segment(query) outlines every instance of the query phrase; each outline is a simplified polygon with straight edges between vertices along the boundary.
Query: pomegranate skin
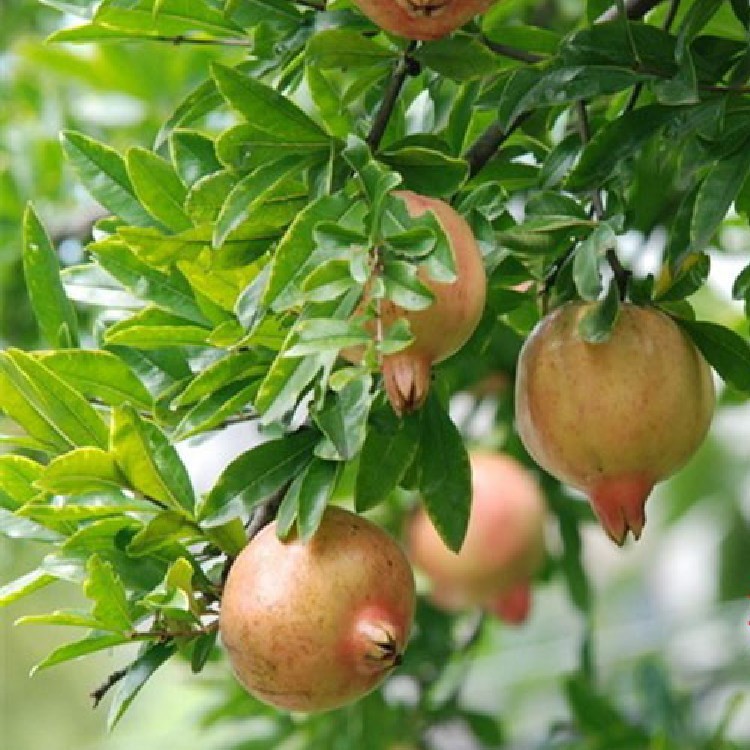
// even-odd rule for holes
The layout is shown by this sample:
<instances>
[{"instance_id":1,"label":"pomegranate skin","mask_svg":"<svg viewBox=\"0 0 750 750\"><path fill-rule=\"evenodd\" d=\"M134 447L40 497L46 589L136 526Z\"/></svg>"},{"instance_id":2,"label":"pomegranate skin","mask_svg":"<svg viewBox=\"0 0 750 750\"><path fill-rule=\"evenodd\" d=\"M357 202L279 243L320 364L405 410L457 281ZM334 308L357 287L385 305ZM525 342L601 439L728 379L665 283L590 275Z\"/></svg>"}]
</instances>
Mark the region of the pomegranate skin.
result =
<instances>
[{"instance_id":1,"label":"pomegranate skin","mask_svg":"<svg viewBox=\"0 0 750 750\"><path fill-rule=\"evenodd\" d=\"M295 537L283 543L277 538L275 522L263 529L235 559L223 592L219 631L237 678L254 697L277 708L293 711L314 712L329 710L355 700L375 688L400 661L413 622L415 602L414 580L411 568L400 546L382 529L362 517L340 508L328 507L316 535L306 544Z\"/></svg>"},{"instance_id":2,"label":"pomegranate skin","mask_svg":"<svg viewBox=\"0 0 750 750\"><path fill-rule=\"evenodd\" d=\"M407 531L407 547L411 561L428 576L432 585L432 599L439 606L450 611L480 605L505 620L517 624L526 619L531 605L530 581L541 566L545 556L544 533L545 503L534 477L514 459L505 455L488 453L472 453L470 457L473 489L472 507L467 533L458 555L446 547L435 530L425 510L420 506L411 518Z\"/></svg>"},{"instance_id":3,"label":"pomegranate skin","mask_svg":"<svg viewBox=\"0 0 750 750\"><path fill-rule=\"evenodd\" d=\"M354 0L362 12L381 28L399 36L416 40L435 40L448 34L467 23L474 16L484 12L497 0Z\"/></svg>"},{"instance_id":4,"label":"pomegranate skin","mask_svg":"<svg viewBox=\"0 0 750 750\"><path fill-rule=\"evenodd\" d=\"M516 426L524 445L540 466L556 477L587 494L605 530L618 545L623 545L629 531L638 539L645 523L645 503L654 484L678 470L698 448L708 431L716 401L710 368L693 343L668 316L656 309L623 303L610 338L605 343L591 344L582 339L577 328L592 303L571 302L562 306L542 319L527 339L519 355L516 384Z\"/></svg>"},{"instance_id":5,"label":"pomegranate skin","mask_svg":"<svg viewBox=\"0 0 750 750\"><path fill-rule=\"evenodd\" d=\"M444 201L407 191L396 191L392 194L403 199L410 216L416 218L428 211L433 212L454 249L457 280L448 284L437 282L420 269L418 278L436 295L433 304L425 310L414 311L406 310L387 299L380 302L380 324L385 330L400 318L408 320L414 340L405 350L382 357L382 370L386 392L396 413L401 414L418 409L425 402L429 389L432 364L442 361L456 352L468 341L481 319L486 297L486 277L481 251L466 220ZM342 350L342 356L354 362L361 361L361 349Z\"/></svg>"}]
</instances>

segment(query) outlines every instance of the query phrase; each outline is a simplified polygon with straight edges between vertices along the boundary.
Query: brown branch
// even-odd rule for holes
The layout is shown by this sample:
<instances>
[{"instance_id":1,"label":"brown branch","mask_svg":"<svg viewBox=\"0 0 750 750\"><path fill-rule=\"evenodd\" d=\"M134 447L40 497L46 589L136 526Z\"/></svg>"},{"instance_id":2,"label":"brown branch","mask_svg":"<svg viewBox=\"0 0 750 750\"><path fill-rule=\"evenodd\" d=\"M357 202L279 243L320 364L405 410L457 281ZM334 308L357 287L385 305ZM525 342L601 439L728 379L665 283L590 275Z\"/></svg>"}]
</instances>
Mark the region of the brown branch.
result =
<instances>
[{"instance_id":1,"label":"brown branch","mask_svg":"<svg viewBox=\"0 0 750 750\"><path fill-rule=\"evenodd\" d=\"M500 147L531 114L526 112L515 119L515 120L506 130L499 121L492 123L474 142L467 150L464 157L469 164L469 177L475 176L495 154Z\"/></svg>"},{"instance_id":2,"label":"brown branch","mask_svg":"<svg viewBox=\"0 0 750 750\"><path fill-rule=\"evenodd\" d=\"M606 253L606 258L611 268L618 288L620 298L623 302L627 295L627 289L629 281L633 272L625 268L620 261L615 250L611 247Z\"/></svg>"},{"instance_id":3,"label":"brown branch","mask_svg":"<svg viewBox=\"0 0 750 750\"><path fill-rule=\"evenodd\" d=\"M625 6L628 19L633 20L640 20L649 12L665 0L625 0ZM596 23L602 23L616 19L619 14L619 9L616 3L596 19Z\"/></svg>"},{"instance_id":4,"label":"brown branch","mask_svg":"<svg viewBox=\"0 0 750 750\"><path fill-rule=\"evenodd\" d=\"M533 64L547 59L546 57L532 52L496 42L494 42L483 35L482 41L489 49L498 54L507 58L519 61Z\"/></svg>"},{"instance_id":5,"label":"brown branch","mask_svg":"<svg viewBox=\"0 0 750 750\"><path fill-rule=\"evenodd\" d=\"M104 682L97 688L90 693L93 703L93 708L96 709L109 690L113 687L127 675L128 669L121 669L110 674Z\"/></svg>"},{"instance_id":6,"label":"brown branch","mask_svg":"<svg viewBox=\"0 0 750 750\"><path fill-rule=\"evenodd\" d=\"M252 45L252 41L248 39L226 38L227 39L200 37L193 37L186 35L180 34L178 35L146 35L137 39L140 41L155 41L169 43L179 46L183 44L205 46L215 45L218 46L243 47L248 47Z\"/></svg>"},{"instance_id":7,"label":"brown branch","mask_svg":"<svg viewBox=\"0 0 750 750\"><path fill-rule=\"evenodd\" d=\"M183 638L197 637L218 631L219 624L218 619L200 628L180 630L167 630L158 628L147 631L134 631L128 634L128 638L135 641L152 640L157 639L162 642Z\"/></svg>"},{"instance_id":8,"label":"brown branch","mask_svg":"<svg viewBox=\"0 0 750 750\"><path fill-rule=\"evenodd\" d=\"M371 150L375 151L379 146L386 129L394 108L406 79L413 70L416 62L411 56L417 45L417 41L411 41L402 53L391 77L376 115L366 141Z\"/></svg>"}]
</instances>

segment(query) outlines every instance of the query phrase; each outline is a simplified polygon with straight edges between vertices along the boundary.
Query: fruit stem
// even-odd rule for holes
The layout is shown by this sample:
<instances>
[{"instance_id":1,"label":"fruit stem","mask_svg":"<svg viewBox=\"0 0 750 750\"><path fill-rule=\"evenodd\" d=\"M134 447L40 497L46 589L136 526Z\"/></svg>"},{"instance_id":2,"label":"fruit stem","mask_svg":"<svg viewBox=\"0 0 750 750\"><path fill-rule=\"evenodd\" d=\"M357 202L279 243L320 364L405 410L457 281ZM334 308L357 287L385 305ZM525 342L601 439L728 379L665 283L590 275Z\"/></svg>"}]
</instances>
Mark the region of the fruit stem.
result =
<instances>
[{"instance_id":1,"label":"fruit stem","mask_svg":"<svg viewBox=\"0 0 750 750\"><path fill-rule=\"evenodd\" d=\"M403 52L394 70L385 92L379 109L376 115L370 132L366 138L366 142L372 151L376 151L385 132L393 110L405 81L412 69L414 61L410 56L417 46L417 41L411 41Z\"/></svg>"},{"instance_id":2,"label":"fruit stem","mask_svg":"<svg viewBox=\"0 0 750 750\"><path fill-rule=\"evenodd\" d=\"M606 253L607 260L612 270L619 292L620 300L624 302L626 300L629 281L633 272L625 268L621 263L614 249L610 248Z\"/></svg>"}]
</instances>

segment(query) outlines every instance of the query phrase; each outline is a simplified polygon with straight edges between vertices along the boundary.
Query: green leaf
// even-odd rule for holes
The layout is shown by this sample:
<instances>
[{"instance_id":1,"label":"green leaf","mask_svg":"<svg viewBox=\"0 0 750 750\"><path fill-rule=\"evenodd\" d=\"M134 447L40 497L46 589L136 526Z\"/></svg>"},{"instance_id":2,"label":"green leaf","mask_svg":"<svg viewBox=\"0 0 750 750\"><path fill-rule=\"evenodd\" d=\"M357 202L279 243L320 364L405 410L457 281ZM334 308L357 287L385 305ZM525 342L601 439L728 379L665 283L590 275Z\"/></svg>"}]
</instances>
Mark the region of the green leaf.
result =
<instances>
[{"instance_id":1,"label":"green leaf","mask_svg":"<svg viewBox=\"0 0 750 750\"><path fill-rule=\"evenodd\" d=\"M482 26L482 32L488 39L499 44L532 52L551 55L557 52L561 39L559 34L549 29L521 24L493 23L491 18L484 16Z\"/></svg>"},{"instance_id":2,"label":"green leaf","mask_svg":"<svg viewBox=\"0 0 750 750\"><path fill-rule=\"evenodd\" d=\"M19 395L36 411L36 419L19 422L32 435L41 439L51 433L55 435L53 444L74 447L92 446L107 449L107 427L95 409L75 390L69 386L42 363L20 350L10 349L0 354L0 389L0 406L15 420L15 403L9 400ZM36 431L40 419L45 428L38 435ZM27 412L18 411L19 415L25 416Z\"/></svg>"},{"instance_id":3,"label":"green leaf","mask_svg":"<svg viewBox=\"0 0 750 750\"><path fill-rule=\"evenodd\" d=\"M338 350L321 355L299 358L280 355L273 362L260 386L255 403L256 408L262 416L260 424L267 425L285 418L294 410L302 394L315 378L320 370L330 368L336 359Z\"/></svg>"},{"instance_id":4,"label":"green leaf","mask_svg":"<svg viewBox=\"0 0 750 750\"><path fill-rule=\"evenodd\" d=\"M703 250L711 240L718 227L723 220L745 181L750 170L750 150L747 139L740 148L714 164L701 184L697 194L690 229L691 248L695 251Z\"/></svg>"},{"instance_id":5,"label":"green leaf","mask_svg":"<svg viewBox=\"0 0 750 750\"><path fill-rule=\"evenodd\" d=\"M611 122L600 128L585 147L578 163L567 179L566 186L571 190L577 191L600 186L606 180L612 176L618 164L636 153L648 139L653 137L672 120L676 119L680 114L680 110L656 104L652 104L624 113Z\"/></svg>"},{"instance_id":6,"label":"green leaf","mask_svg":"<svg viewBox=\"0 0 750 750\"><path fill-rule=\"evenodd\" d=\"M710 270L710 257L705 253L688 253L680 259L677 269L673 272L668 268L664 268L654 291L654 299L659 302L673 302L682 300L699 290L707 280Z\"/></svg>"},{"instance_id":7,"label":"green leaf","mask_svg":"<svg viewBox=\"0 0 750 750\"><path fill-rule=\"evenodd\" d=\"M188 386L173 402L174 408L179 408L193 404L232 383L256 377L266 372L268 365L267 359L256 351L233 351L202 370L189 382Z\"/></svg>"},{"instance_id":8,"label":"green leaf","mask_svg":"<svg viewBox=\"0 0 750 750\"><path fill-rule=\"evenodd\" d=\"M350 264L348 260L334 259L321 264L307 276L300 287L305 294L305 300L311 302L324 302L337 299L351 290L356 283L350 272Z\"/></svg>"},{"instance_id":9,"label":"green leaf","mask_svg":"<svg viewBox=\"0 0 750 750\"><path fill-rule=\"evenodd\" d=\"M132 3L126 5L107 3L100 5L94 17L94 22L109 28L136 33L141 36L155 35L176 36L198 31L222 37L244 38L243 30L220 11L203 2L191 2L187 0L158 0L158 12L156 2L139 3L134 8Z\"/></svg>"},{"instance_id":10,"label":"green leaf","mask_svg":"<svg viewBox=\"0 0 750 750\"><path fill-rule=\"evenodd\" d=\"M307 541L313 537L319 526L324 512L335 486L341 464L314 457L307 468L299 490L297 514L297 524L300 540Z\"/></svg>"},{"instance_id":11,"label":"green leaf","mask_svg":"<svg viewBox=\"0 0 750 750\"><path fill-rule=\"evenodd\" d=\"M206 176L220 171L223 167L217 158L214 141L196 130L181 129L173 132L169 140L169 149L172 162L181 181L188 186L193 186L197 181Z\"/></svg>"},{"instance_id":12,"label":"green leaf","mask_svg":"<svg viewBox=\"0 0 750 750\"><path fill-rule=\"evenodd\" d=\"M37 569L22 576L15 580L0 587L0 606L5 606L38 590L45 587L57 580L57 577L46 572L41 569Z\"/></svg>"},{"instance_id":13,"label":"green leaf","mask_svg":"<svg viewBox=\"0 0 750 750\"><path fill-rule=\"evenodd\" d=\"M195 536L197 530L194 524L186 519L184 515L171 510L167 510L156 514L132 539L129 543L127 549L128 554L135 557L153 554L156 551L188 536Z\"/></svg>"},{"instance_id":14,"label":"green leaf","mask_svg":"<svg viewBox=\"0 0 750 750\"><path fill-rule=\"evenodd\" d=\"M114 488L118 489L127 483L120 471L113 455L98 448L80 448L69 452L55 459L46 467L36 483L39 488L49 492L64 495L73 495L101 491L108 492Z\"/></svg>"},{"instance_id":15,"label":"green leaf","mask_svg":"<svg viewBox=\"0 0 750 750\"><path fill-rule=\"evenodd\" d=\"M293 283L303 264L313 252L315 248L314 231L317 224L324 221L338 221L349 207L350 202L344 195L338 194L316 199L305 208L292 223L278 244L273 257L269 279L261 300L262 307L272 307L285 290Z\"/></svg>"},{"instance_id":16,"label":"green leaf","mask_svg":"<svg viewBox=\"0 0 750 750\"><path fill-rule=\"evenodd\" d=\"M723 326L709 322L676 318L677 322L689 335L708 362L717 372L725 382L740 391L745 392L750 392L750 345L745 339L735 332Z\"/></svg>"},{"instance_id":17,"label":"green leaf","mask_svg":"<svg viewBox=\"0 0 750 750\"><path fill-rule=\"evenodd\" d=\"M144 652L128 668L124 679L118 685L110 709L108 717L108 726L110 730L115 726L143 686L158 668L176 652L176 644L168 641L148 646Z\"/></svg>"},{"instance_id":18,"label":"green leaf","mask_svg":"<svg viewBox=\"0 0 750 750\"><path fill-rule=\"evenodd\" d=\"M87 578L83 586L85 595L94 602L93 615L100 624L100 629L104 629L124 633L132 628L133 623L124 586L110 563L102 560L96 555L92 555L87 564Z\"/></svg>"},{"instance_id":19,"label":"green leaf","mask_svg":"<svg viewBox=\"0 0 750 750\"><path fill-rule=\"evenodd\" d=\"M316 424L324 435L328 438L328 450L323 450L327 443L320 444L315 452L319 457L333 460L348 461L358 454L365 440L367 419L372 398L370 391L372 378L369 373L348 382L337 394L329 392L322 407L313 417Z\"/></svg>"},{"instance_id":20,"label":"green leaf","mask_svg":"<svg viewBox=\"0 0 750 750\"><path fill-rule=\"evenodd\" d=\"M111 443L111 451L121 469L133 488L188 517L192 517L195 501L195 494L187 472L175 448L164 434L156 425L141 418L131 406L117 407L113 413Z\"/></svg>"},{"instance_id":21,"label":"green leaf","mask_svg":"<svg viewBox=\"0 0 750 750\"><path fill-rule=\"evenodd\" d=\"M55 649L44 659L33 667L31 675L41 670L93 653L130 643L129 639L125 636L120 634L109 634L105 635L94 635L78 641L64 645Z\"/></svg>"},{"instance_id":22,"label":"green leaf","mask_svg":"<svg viewBox=\"0 0 750 750\"><path fill-rule=\"evenodd\" d=\"M144 349L155 348L207 345L212 329L193 324L188 320L153 307L149 307L113 325L105 331L104 338L106 344L128 346Z\"/></svg>"},{"instance_id":23,"label":"green leaf","mask_svg":"<svg viewBox=\"0 0 750 750\"><path fill-rule=\"evenodd\" d=\"M101 266L135 296L146 300L174 314L203 326L208 323L205 313L198 304L194 292L179 270L171 269L167 272L160 271L141 261L120 239L111 239L93 244L90 249Z\"/></svg>"},{"instance_id":24,"label":"green leaf","mask_svg":"<svg viewBox=\"0 0 750 750\"><path fill-rule=\"evenodd\" d=\"M360 324L352 321L324 318L309 318L300 321L295 328L292 346L283 352L283 357L302 357L312 354L319 354L367 344L371 339L370 333Z\"/></svg>"},{"instance_id":25,"label":"green leaf","mask_svg":"<svg viewBox=\"0 0 750 750\"><path fill-rule=\"evenodd\" d=\"M305 49L305 57L308 68L325 69L339 68L347 70L380 65L386 66L392 63L397 57L396 49L389 48L359 33L344 29L328 29L315 34L308 42Z\"/></svg>"},{"instance_id":26,"label":"green leaf","mask_svg":"<svg viewBox=\"0 0 750 750\"><path fill-rule=\"evenodd\" d=\"M301 142L316 143L327 146L329 142L328 136L307 114L291 101L265 84L232 68L215 63L212 66L212 75L221 93L231 106L257 127L272 133L282 133L285 140L297 140Z\"/></svg>"},{"instance_id":27,"label":"green leaf","mask_svg":"<svg viewBox=\"0 0 750 750\"><path fill-rule=\"evenodd\" d=\"M51 613L25 616L20 618L13 624L20 625L37 624L82 627L93 629L99 628L100 623L88 613L76 610L57 610Z\"/></svg>"},{"instance_id":28,"label":"green leaf","mask_svg":"<svg viewBox=\"0 0 750 750\"><path fill-rule=\"evenodd\" d=\"M193 674L197 674L201 672L213 653L217 642L218 632L210 632L202 635L195 639L193 649L191 656L191 670Z\"/></svg>"},{"instance_id":29,"label":"green leaf","mask_svg":"<svg viewBox=\"0 0 750 750\"><path fill-rule=\"evenodd\" d=\"M141 205L130 181L124 161L116 151L84 135L66 130L61 137L64 150L75 169L81 181L94 198L107 209L128 223L138 226L152 226L154 221Z\"/></svg>"},{"instance_id":30,"label":"green leaf","mask_svg":"<svg viewBox=\"0 0 750 750\"><path fill-rule=\"evenodd\" d=\"M296 155L291 155L261 166L243 179L232 188L223 205L215 224L212 242L214 248L220 248L232 232L248 219L281 184L291 176L300 173L304 167L309 166L309 162Z\"/></svg>"},{"instance_id":31,"label":"green leaf","mask_svg":"<svg viewBox=\"0 0 750 750\"><path fill-rule=\"evenodd\" d=\"M618 92L642 82L650 80L653 76L636 73L629 69L616 66L605 65L589 66L576 66L554 67L541 73L535 70L524 76L514 80L517 90L507 105L501 104L501 121L507 126L514 122L521 114L541 107L556 106Z\"/></svg>"},{"instance_id":32,"label":"green leaf","mask_svg":"<svg viewBox=\"0 0 750 750\"><path fill-rule=\"evenodd\" d=\"M319 161L325 159L330 153L330 143L320 141L300 141L283 129L271 132L252 122L243 122L224 131L218 138L216 144L218 157L225 166L233 170L249 171L289 156L296 156L301 160L307 157L315 157Z\"/></svg>"},{"instance_id":33,"label":"green leaf","mask_svg":"<svg viewBox=\"0 0 750 750\"><path fill-rule=\"evenodd\" d=\"M357 510L363 512L377 506L386 499L402 480L417 454L421 435L419 414L410 414L398 420L389 408L387 418L374 420L370 426L362 449L356 481L355 498Z\"/></svg>"},{"instance_id":34,"label":"green leaf","mask_svg":"<svg viewBox=\"0 0 750 750\"><path fill-rule=\"evenodd\" d=\"M45 469L42 465L26 457L18 455L2 454L0 458L0 506L14 511L35 497L38 491L34 485Z\"/></svg>"},{"instance_id":35,"label":"green leaf","mask_svg":"<svg viewBox=\"0 0 750 750\"><path fill-rule=\"evenodd\" d=\"M418 146L408 146L392 147L378 155L380 159L403 176L405 187L419 193L448 198L460 188L468 177L469 169L465 159L449 156L435 149Z\"/></svg>"},{"instance_id":36,"label":"green leaf","mask_svg":"<svg viewBox=\"0 0 750 750\"><path fill-rule=\"evenodd\" d=\"M143 384L120 358L108 351L75 350L37 353L42 363L70 386L76 389L90 399L98 399L111 406L117 406L129 403L138 409L149 410L153 405L153 399Z\"/></svg>"},{"instance_id":37,"label":"green leaf","mask_svg":"<svg viewBox=\"0 0 750 750\"><path fill-rule=\"evenodd\" d=\"M388 260L384 262L382 280L384 284L386 297L399 306L407 310L418 311L427 309L435 302L435 296L429 288L421 282L417 275L417 270L413 264L402 261Z\"/></svg>"},{"instance_id":38,"label":"green leaf","mask_svg":"<svg viewBox=\"0 0 750 750\"><path fill-rule=\"evenodd\" d=\"M194 597L193 583L192 583L195 571L191 563L185 558L179 558L170 567L162 583L139 602L148 609L160 613L163 617L184 622L199 623L194 611L199 606Z\"/></svg>"},{"instance_id":39,"label":"green leaf","mask_svg":"<svg viewBox=\"0 0 750 750\"><path fill-rule=\"evenodd\" d=\"M310 460L313 448L319 437L313 430L301 430L290 435L263 443L244 453L229 464L210 491L200 509L199 517L204 525L213 526L223 523L233 517L242 515L267 499L293 478Z\"/></svg>"},{"instance_id":40,"label":"green leaf","mask_svg":"<svg viewBox=\"0 0 750 750\"><path fill-rule=\"evenodd\" d=\"M152 152L141 148L130 148L126 155L127 171L137 197L145 209L156 219L167 227L178 232L192 227L192 222L183 208L187 193L186 188L171 165Z\"/></svg>"},{"instance_id":41,"label":"green leaf","mask_svg":"<svg viewBox=\"0 0 750 750\"><path fill-rule=\"evenodd\" d=\"M579 323L579 332L583 340L593 344L606 342L609 338L616 322L619 310L619 290L615 280L611 278L607 293L602 300L593 304L589 310L582 318Z\"/></svg>"},{"instance_id":42,"label":"green leaf","mask_svg":"<svg viewBox=\"0 0 750 750\"><path fill-rule=\"evenodd\" d=\"M578 246L573 259L573 278L578 292L584 300L597 300L603 288L600 274L599 263L606 251L616 246L616 237L610 226L606 224L601 224Z\"/></svg>"},{"instance_id":43,"label":"green leaf","mask_svg":"<svg viewBox=\"0 0 750 750\"><path fill-rule=\"evenodd\" d=\"M472 494L471 471L467 451L460 433L435 395L431 392L423 409L420 454L421 469L420 490L426 510L435 528L449 549L459 552L468 526Z\"/></svg>"},{"instance_id":44,"label":"green leaf","mask_svg":"<svg viewBox=\"0 0 750 750\"><path fill-rule=\"evenodd\" d=\"M180 441L209 430L221 427L226 420L241 413L256 397L261 378L265 375L266 368L260 367L253 381L249 383L234 382L220 389L191 408L181 420L175 429L173 438Z\"/></svg>"},{"instance_id":45,"label":"green leaf","mask_svg":"<svg viewBox=\"0 0 750 750\"><path fill-rule=\"evenodd\" d=\"M61 348L74 347L78 345L78 328L75 310L66 295L60 277L60 265L48 235L30 203L26 208L23 219L23 264L26 286L34 313L43 337L52 347Z\"/></svg>"},{"instance_id":46,"label":"green leaf","mask_svg":"<svg viewBox=\"0 0 750 750\"><path fill-rule=\"evenodd\" d=\"M499 57L475 37L460 32L421 46L414 54L414 57L427 67L448 78L459 81L465 81L483 78L492 75L500 70L502 66Z\"/></svg>"}]
</instances>

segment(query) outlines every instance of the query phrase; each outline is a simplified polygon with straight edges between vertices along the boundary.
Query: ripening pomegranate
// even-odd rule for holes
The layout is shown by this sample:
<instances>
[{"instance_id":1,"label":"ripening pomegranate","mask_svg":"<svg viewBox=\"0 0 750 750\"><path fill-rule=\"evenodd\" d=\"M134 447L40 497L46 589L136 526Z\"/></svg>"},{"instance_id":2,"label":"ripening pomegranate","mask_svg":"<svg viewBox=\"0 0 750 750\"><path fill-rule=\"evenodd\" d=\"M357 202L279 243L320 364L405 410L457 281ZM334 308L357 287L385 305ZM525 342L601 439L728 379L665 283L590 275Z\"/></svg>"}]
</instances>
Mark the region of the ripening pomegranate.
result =
<instances>
[{"instance_id":1,"label":"ripening pomegranate","mask_svg":"<svg viewBox=\"0 0 750 750\"><path fill-rule=\"evenodd\" d=\"M410 216L417 218L429 210L433 212L453 247L457 279L451 283L436 282L420 268L419 279L436 295L433 304L425 310L409 311L388 300L382 300L380 307L380 325L385 329L401 318L408 319L414 340L407 348L395 354L383 356L382 367L385 388L390 401L397 415L419 408L424 402L429 389L432 364L445 359L460 349L472 335L482 317L486 294L486 277L480 249L467 222L449 205L441 200L406 191L398 191L393 194L403 199ZM360 361L361 350L344 350L341 355L352 361Z\"/></svg>"},{"instance_id":2,"label":"ripening pomegranate","mask_svg":"<svg viewBox=\"0 0 750 750\"><path fill-rule=\"evenodd\" d=\"M451 610L480 605L512 624L526 620L531 604L531 579L543 562L545 503L534 477L513 458L501 454L471 453L473 494L470 519L464 543L458 555L444 545L421 505L411 518L407 531L407 548L411 561L428 576L432 585L431 599L439 606Z\"/></svg>"},{"instance_id":3,"label":"ripening pomegranate","mask_svg":"<svg viewBox=\"0 0 750 750\"><path fill-rule=\"evenodd\" d=\"M416 600L412 570L400 546L380 528L367 520L341 508L328 507L317 532L307 544L296 538L279 541L275 522L263 529L236 558L226 582L221 603L220 633L237 678L253 696L279 709L308 712L324 711L349 703L375 688L400 661L412 624Z\"/></svg>"},{"instance_id":4,"label":"ripening pomegranate","mask_svg":"<svg viewBox=\"0 0 750 750\"><path fill-rule=\"evenodd\" d=\"M444 36L467 23L472 17L486 11L496 0L354 0L364 14L383 29L399 36L417 40L434 40Z\"/></svg>"},{"instance_id":5,"label":"ripening pomegranate","mask_svg":"<svg viewBox=\"0 0 750 750\"><path fill-rule=\"evenodd\" d=\"M707 433L716 401L710 369L700 352L671 318L654 308L623 304L610 337L605 343L590 344L579 336L579 323L590 307L589 303L574 302L565 304L544 318L528 337L519 355L516 386L516 422L520 438L539 465L561 480L585 492L608 535L621 546L630 530L638 540L645 523L645 503L655 483L679 469L696 450Z\"/></svg>"}]
</instances>

